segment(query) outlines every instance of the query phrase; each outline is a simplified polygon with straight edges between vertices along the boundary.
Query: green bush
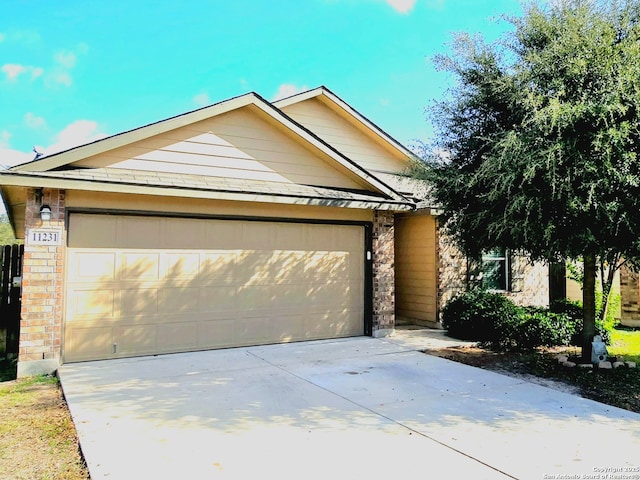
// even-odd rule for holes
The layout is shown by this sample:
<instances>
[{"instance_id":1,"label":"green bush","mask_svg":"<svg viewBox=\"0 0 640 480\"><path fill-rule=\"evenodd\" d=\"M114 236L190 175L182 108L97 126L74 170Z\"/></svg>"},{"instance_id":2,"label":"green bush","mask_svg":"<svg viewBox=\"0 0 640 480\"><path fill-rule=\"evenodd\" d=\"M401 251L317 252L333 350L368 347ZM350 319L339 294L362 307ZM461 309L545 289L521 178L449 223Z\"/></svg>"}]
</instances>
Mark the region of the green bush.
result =
<instances>
[{"instance_id":1,"label":"green bush","mask_svg":"<svg viewBox=\"0 0 640 480\"><path fill-rule=\"evenodd\" d=\"M523 310L523 319L517 329L515 341L517 350L531 350L541 346L548 346L569 345L575 332L575 324L567 314L550 312L548 309L537 307L525 307Z\"/></svg>"},{"instance_id":2,"label":"green bush","mask_svg":"<svg viewBox=\"0 0 640 480\"><path fill-rule=\"evenodd\" d=\"M582 345L583 315L583 310L581 302L566 300L556 300L551 306L551 311L557 313L563 313L569 316L570 320L574 325L574 333L570 341L570 345ZM596 335L600 335L604 343L610 344L611 340L611 335L616 323L607 318L603 321L596 319Z\"/></svg>"},{"instance_id":3,"label":"green bush","mask_svg":"<svg viewBox=\"0 0 640 480\"><path fill-rule=\"evenodd\" d=\"M518 316L518 307L503 295L480 289L472 289L457 296L447 303L443 309L441 318L443 326L451 337L467 340L486 342L495 338L497 326L508 323L511 318Z\"/></svg>"},{"instance_id":4,"label":"green bush","mask_svg":"<svg viewBox=\"0 0 640 480\"><path fill-rule=\"evenodd\" d=\"M442 321L444 328L448 329L448 334L453 337L467 340L478 341L482 346L499 351L509 350L526 351L542 346L568 345L575 336L577 324L575 319L577 312L574 306L565 306L565 311L556 312L540 307L519 307L503 295L482 290L471 290L460 295L453 299L443 308Z\"/></svg>"}]
</instances>

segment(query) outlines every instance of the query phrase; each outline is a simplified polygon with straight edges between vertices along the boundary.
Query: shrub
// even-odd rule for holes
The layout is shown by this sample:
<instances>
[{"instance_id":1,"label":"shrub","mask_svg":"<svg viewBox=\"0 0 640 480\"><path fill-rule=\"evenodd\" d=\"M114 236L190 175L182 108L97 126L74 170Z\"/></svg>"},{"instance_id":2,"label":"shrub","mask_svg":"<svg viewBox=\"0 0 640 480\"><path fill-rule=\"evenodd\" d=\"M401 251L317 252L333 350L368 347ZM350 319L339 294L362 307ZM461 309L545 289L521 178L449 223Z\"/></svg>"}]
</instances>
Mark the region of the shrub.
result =
<instances>
[{"instance_id":1,"label":"shrub","mask_svg":"<svg viewBox=\"0 0 640 480\"><path fill-rule=\"evenodd\" d=\"M515 338L515 342L517 350L532 350L541 346L548 346L569 345L575 332L575 323L566 313L556 313L552 312L547 309L538 307L526 307L522 309L524 313L522 323L518 326Z\"/></svg>"},{"instance_id":2,"label":"shrub","mask_svg":"<svg viewBox=\"0 0 640 480\"><path fill-rule=\"evenodd\" d=\"M448 330L448 334L452 337L467 340L486 342L496 338L496 327L503 324L513 318L518 316L518 308L507 298L500 294L478 289L472 289L457 296L447 303L442 311L442 323L444 328Z\"/></svg>"},{"instance_id":3,"label":"shrub","mask_svg":"<svg viewBox=\"0 0 640 480\"><path fill-rule=\"evenodd\" d=\"M494 350L532 350L541 346L569 345L574 336L577 324L575 318L581 318L575 306L564 305L565 312L556 312L538 307L519 307L503 295L482 290L471 290L454 298L443 308L442 317L443 326L448 329L448 334L453 337L468 340L478 341L481 345Z\"/></svg>"},{"instance_id":4,"label":"shrub","mask_svg":"<svg viewBox=\"0 0 640 480\"><path fill-rule=\"evenodd\" d=\"M566 300L556 300L551 306L551 311L557 313L563 313L569 316L570 320L574 325L574 332L570 341L571 345L582 345L583 315L583 310L581 302ZM610 344L611 340L611 336L615 323L610 319L602 321L598 319L596 321L596 335L600 335L604 343Z\"/></svg>"}]
</instances>

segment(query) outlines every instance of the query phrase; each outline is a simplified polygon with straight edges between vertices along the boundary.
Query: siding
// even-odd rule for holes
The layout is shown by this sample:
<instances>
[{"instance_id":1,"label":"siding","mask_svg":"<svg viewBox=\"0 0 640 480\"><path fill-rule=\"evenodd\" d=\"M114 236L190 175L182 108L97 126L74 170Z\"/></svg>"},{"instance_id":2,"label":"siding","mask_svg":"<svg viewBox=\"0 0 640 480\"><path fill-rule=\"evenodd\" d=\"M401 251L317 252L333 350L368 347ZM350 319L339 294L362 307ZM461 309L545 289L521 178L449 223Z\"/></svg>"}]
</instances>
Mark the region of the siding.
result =
<instances>
[{"instance_id":1,"label":"siding","mask_svg":"<svg viewBox=\"0 0 640 480\"><path fill-rule=\"evenodd\" d=\"M281 109L288 115L306 127L335 148L368 170L395 173L402 173L407 167L407 159L397 152L393 152L388 148L383 147L381 143L368 135L317 99L313 98L308 100L290 105Z\"/></svg>"},{"instance_id":2,"label":"siding","mask_svg":"<svg viewBox=\"0 0 640 480\"><path fill-rule=\"evenodd\" d=\"M371 222L373 218L373 210L333 207L277 204L254 202L240 202L183 198L95 192L71 190L66 193L67 208L75 209L114 210L118 211L135 210L148 213L153 212L165 214L208 216L212 215L227 216L240 216L270 218L311 219L316 220L349 221L364 221Z\"/></svg>"},{"instance_id":3,"label":"siding","mask_svg":"<svg viewBox=\"0 0 640 480\"><path fill-rule=\"evenodd\" d=\"M397 216L395 223L396 238L395 249L396 283L396 312L397 316L431 326L437 322L437 276L436 253L436 227L434 218L426 215L416 215L414 216Z\"/></svg>"},{"instance_id":4,"label":"siding","mask_svg":"<svg viewBox=\"0 0 640 480\"><path fill-rule=\"evenodd\" d=\"M134 144L78 161L73 165L89 167L105 167L173 173L185 173L206 176L259 180L271 182L292 183L356 189L365 189L364 184L324 154L307 146L274 124L264 119L248 106L199 122L143 140Z\"/></svg>"}]
</instances>

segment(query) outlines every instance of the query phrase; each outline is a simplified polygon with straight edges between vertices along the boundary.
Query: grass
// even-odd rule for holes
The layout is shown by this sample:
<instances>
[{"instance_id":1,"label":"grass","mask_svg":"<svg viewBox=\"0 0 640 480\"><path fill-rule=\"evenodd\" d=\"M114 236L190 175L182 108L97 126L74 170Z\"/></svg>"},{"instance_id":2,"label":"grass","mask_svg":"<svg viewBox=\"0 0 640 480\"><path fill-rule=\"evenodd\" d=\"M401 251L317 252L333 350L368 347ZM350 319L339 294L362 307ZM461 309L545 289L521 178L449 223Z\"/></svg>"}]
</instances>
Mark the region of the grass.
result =
<instances>
[{"instance_id":1,"label":"grass","mask_svg":"<svg viewBox=\"0 0 640 480\"><path fill-rule=\"evenodd\" d=\"M636 362L640 368L640 330L637 330L620 327L613 331L611 344L607 347L609 354L618 357L622 357L626 360Z\"/></svg>"},{"instance_id":2,"label":"grass","mask_svg":"<svg viewBox=\"0 0 640 480\"><path fill-rule=\"evenodd\" d=\"M48 376L39 376L0 383L0 462L0 478L20 480L73 480L88 479L89 476L80 453L75 429L56 377Z\"/></svg>"},{"instance_id":3,"label":"grass","mask_svg":"<svg viewBox=\"0 0 640 480\"><path fill-rule=\"evenodd\" d=\"M556 382L555 386L564 385L569 390L577 391L582 396L613 406L640 413L640 330L618 328L613 331L611 345L607 347L611 356L621 357L627 361L637 362L637 368L629 368L623 367L612 370L586 370L575 368L560 367L555 357L562 352L574 357L580 353L576 347L547 349L529 353L498 353L476 347L470 348L452 348L426 352L459 362L511 375L532 377ZM554 386L552 382L548 386Z\"/></svg>"}]
</instances>

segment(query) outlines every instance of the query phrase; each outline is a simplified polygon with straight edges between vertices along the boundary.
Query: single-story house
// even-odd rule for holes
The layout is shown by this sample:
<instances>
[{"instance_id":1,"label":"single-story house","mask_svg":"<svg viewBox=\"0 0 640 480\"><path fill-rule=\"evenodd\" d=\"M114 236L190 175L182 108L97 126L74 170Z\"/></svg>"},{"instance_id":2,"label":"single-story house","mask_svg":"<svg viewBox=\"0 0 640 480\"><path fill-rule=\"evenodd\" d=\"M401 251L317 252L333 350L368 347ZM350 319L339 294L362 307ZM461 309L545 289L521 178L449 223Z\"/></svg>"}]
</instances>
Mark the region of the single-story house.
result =
<instances>
[{"instance_id":1,"label":"single-story house","mask_svg":"<svg viewBox=\"0 0 640 480\"><path fill-rule=\"evenodd\" d=\"M254 92L0 171L0 191L17 238L24 238L21 321L18 361L18 376L54 371L62 363L272 343L363 335L382 336L393 334L396 324L404 321L437 327L439 307L453 294L465 288L469 279L467 260L439 235L436 210L428 203L425 187L405 175L414 154L325 87L320 87L271 103ZM486 262L497 275L496 285L520 302L543 304L548 301L548 267L514 261L496 251Z\"/></svg>"}]
</instances>

